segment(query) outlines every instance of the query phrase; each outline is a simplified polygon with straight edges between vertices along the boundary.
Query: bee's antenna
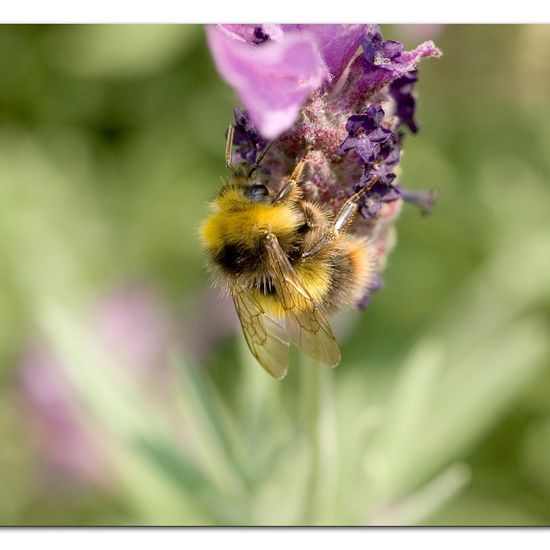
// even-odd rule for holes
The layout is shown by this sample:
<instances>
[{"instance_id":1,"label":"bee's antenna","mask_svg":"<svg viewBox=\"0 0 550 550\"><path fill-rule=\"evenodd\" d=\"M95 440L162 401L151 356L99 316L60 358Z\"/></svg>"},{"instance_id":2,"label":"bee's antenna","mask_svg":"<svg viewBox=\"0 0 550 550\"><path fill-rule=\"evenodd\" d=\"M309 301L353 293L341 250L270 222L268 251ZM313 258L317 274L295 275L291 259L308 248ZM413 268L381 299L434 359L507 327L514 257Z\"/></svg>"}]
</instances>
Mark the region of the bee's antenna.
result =
<instances>
[{"instance_id":1,"label":"bee's antenna","mask_svg":"<svg viewBox=\"0 0 550 550\"><path fill-rule=\"evenodd\" d=\"M234 125L229 125L226 136L226 142L225 157L226 167L231 171L233 175L237 175L237 171L235 169L232 165L232 150L234 135Z\"/></svg>"},{"instance_id":2,"label":"bee's antenna","mask_svg":"<svg viewBox=\"0 0 550 550\"><path fill-rule=\"evenodd\" d=\"M262 161L269 150L275 141L276 140L272 140L262 152L259 157L252 166L248 174L248 177L251 177L253 174L259 167Z\"/></svg>"}]
</instances>

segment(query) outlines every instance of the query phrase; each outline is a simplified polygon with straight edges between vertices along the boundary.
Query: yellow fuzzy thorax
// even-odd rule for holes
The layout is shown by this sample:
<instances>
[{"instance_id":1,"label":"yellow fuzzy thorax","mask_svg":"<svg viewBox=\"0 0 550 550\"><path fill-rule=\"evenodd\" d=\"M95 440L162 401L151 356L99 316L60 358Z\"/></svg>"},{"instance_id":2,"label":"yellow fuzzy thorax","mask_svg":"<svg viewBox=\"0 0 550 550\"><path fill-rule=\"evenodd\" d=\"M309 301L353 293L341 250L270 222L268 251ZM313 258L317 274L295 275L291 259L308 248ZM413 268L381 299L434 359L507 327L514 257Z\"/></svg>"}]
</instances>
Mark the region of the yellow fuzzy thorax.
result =
<instances>
[{"instance_id":1,"label":"yellow fuzzy thorax","mask_svg":"<svg viewBox=\"0 0 550 550\"><path fill-rule=\"evenodd\" d=\"M285 205L274 206L269 204L247 202L238 191L230 190L225 194L218 197L212 204L214 212L207 218L202 227L202 237L204 245L209 249L216 251L223 247L227 243L233 243L252 244L264 236L266 232L273 232L279 239L291 236L294 232L299 222L293 209Z\"/></svg>"}]
</instances>

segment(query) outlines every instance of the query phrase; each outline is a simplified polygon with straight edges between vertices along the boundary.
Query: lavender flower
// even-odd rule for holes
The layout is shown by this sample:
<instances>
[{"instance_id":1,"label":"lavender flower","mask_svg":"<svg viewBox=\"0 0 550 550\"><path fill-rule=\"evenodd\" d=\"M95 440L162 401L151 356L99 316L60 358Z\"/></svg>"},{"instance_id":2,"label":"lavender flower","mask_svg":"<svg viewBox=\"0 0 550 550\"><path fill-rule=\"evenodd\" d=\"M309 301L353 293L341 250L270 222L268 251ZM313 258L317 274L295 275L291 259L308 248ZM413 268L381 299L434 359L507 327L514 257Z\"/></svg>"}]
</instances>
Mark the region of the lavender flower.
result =
<instances>
[{"instance_id":1,"label":"lavender flower","mask_svg":"<svg viewBox=\"0 0 550 550\"><path fill-rule=\"evenodd\" d=\"M253 163L269 139L276 138L262 164L262 182L278 190L299 159L305 156L307 163L302 187L306 198L319 202L336 212L350 195L376 176L376 183L363 198L360 207L361 216L354 230L370 237L375 253L376 272L380 272L395 241L394 221L404 200L417 204L425 212L433 202L434 192L410 193L399 184L400 162L406 128L416 134L418 127L414 118L416 105L414 88L418 78L417 66L424 57L439 57L440 52L430 40L407 52L401 43L383 38L377 25L218 25L207 27L208 41L217 67L224 79L235 88L246 110L236 110L236 159Z\"/></svg>"},{"instance_id":2,"label":"lavender flower","mask_svg":"<svg viewBox=\"0 0 550 550\"><path fill-rule=\"evenodd\" d=\"M18 374L21 391L21 411L25 419L30 438L35 445L41 468L45 471L45 479L57 483L75 483L86 482L101 485L108 485L110 474L102 442L91 426L80 418L74 406L74 393L60 366L60 360L47 345L35 342L28 345L21 357Z\"/></svg>"}]
</instances>

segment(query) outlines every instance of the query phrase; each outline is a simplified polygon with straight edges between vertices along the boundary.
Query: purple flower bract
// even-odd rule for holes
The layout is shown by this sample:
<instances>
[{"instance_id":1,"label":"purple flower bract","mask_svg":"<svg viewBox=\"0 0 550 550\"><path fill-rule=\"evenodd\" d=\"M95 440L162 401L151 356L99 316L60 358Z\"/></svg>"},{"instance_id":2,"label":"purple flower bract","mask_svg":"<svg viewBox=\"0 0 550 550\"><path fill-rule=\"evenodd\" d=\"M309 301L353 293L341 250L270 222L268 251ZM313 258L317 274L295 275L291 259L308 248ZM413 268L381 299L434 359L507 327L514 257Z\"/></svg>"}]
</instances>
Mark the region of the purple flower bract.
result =
<instances>
[{"instance_id":1,"label":"purple flower bract","mask_svg":"<svg viewBox=\"0 0 550 550\"><path fill-rule=\"evenodd\" d=\"M324 63L314 41L308 33L298 32L286 32L281 29L279 34L268 34L269 38L258 43L258 31L249 33L235 26L220 26L208 27L207 36L218 70L227 82L235 88L259 131L266 138L271 139L276 137L291 126L295 120L300 108L311 92L317 89L328 76Z\"/></svg>"}]
</instances>

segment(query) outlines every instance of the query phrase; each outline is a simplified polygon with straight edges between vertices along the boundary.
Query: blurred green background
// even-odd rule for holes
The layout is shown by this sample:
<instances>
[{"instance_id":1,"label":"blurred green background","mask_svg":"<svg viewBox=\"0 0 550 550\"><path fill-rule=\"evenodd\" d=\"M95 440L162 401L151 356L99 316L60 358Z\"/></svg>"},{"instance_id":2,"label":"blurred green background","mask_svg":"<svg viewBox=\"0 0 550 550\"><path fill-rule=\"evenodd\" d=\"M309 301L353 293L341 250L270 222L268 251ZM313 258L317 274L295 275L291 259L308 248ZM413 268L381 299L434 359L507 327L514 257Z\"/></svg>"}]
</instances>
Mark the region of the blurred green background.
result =
<instances>
[{"instance_id":1,"label":"blurred green background","mask_svg":"<svg viewBox=\"0 0 550 550\"><path fill-rule=\"evenodd\" d=\"M421 65L417 118L422 132L406 141L401 184L411 189L439 187L441 200L429 218L407 205L397 224L399 240L384 274L386 285L365 312L338 318L344 361L337 370L309 381L297 355L287 381L271 381L250 358L235 328L231 308L209 290L197 231L224 173L224 133L238 100L214 71L200 25L132 26L0 26L0 344L0 524L320 524L550 525L550 69L550 26L383 26L384 37L405 41L407 48L432 38L445 54Z\"/></svg>"}]
</instances>

